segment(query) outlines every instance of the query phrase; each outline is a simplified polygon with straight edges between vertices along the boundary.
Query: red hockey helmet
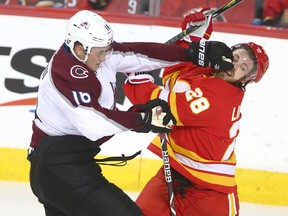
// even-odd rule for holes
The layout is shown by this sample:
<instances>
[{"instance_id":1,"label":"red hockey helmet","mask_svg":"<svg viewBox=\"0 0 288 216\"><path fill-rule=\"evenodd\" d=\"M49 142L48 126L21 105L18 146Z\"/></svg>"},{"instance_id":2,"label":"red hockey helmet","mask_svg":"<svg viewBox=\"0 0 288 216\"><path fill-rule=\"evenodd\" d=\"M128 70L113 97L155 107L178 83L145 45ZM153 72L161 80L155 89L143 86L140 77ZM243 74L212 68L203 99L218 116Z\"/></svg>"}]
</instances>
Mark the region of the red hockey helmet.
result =
<instances>
[{"instance_id":1,"label":"red hockey helmet","mask_svg":"<svg viewBox=\"0 0 288 216\"><path fill-rule=\"evenodd\" d=\"M263 47L259 45L252 42L248 42L250 43L243 43L237 44L231 47L232 49L233 50L241 48L250 47L251 51L252 49L253 59L256 63L256 70L250 74L247 80L247 81L251 82L255 82L255 83L259 82L267 70L269 66L269 58L266 52L263 48Z\"/></svg>"}]
</instances>

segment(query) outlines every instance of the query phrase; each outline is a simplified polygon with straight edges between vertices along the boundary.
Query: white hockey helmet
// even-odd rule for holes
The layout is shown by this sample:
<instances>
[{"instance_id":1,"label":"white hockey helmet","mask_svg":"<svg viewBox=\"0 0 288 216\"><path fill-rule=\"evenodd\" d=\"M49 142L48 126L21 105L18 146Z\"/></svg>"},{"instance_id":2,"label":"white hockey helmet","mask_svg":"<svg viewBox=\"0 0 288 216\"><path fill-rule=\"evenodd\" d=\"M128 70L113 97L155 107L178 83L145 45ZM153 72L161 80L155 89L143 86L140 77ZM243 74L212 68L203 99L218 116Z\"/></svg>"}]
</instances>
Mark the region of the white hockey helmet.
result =
<instances>
[{"instance_id":1,"label":"white hockey helmet","mask_svg":"<svg viewBox=\"0 0 288 216\"><path fill-rule=\"evenodd\" d=\"M74 49L75 42L79 42L83 45L86 56L90 53L92 47L105 47L109 45L113 42L113 32L111 27L102 17L95 13L87 10L81 10L71 17L68 21L66 27L66 36L65 43L69 46L72 53L77 57L74 52L73 47Z\"/></svg>"}]
</instances>

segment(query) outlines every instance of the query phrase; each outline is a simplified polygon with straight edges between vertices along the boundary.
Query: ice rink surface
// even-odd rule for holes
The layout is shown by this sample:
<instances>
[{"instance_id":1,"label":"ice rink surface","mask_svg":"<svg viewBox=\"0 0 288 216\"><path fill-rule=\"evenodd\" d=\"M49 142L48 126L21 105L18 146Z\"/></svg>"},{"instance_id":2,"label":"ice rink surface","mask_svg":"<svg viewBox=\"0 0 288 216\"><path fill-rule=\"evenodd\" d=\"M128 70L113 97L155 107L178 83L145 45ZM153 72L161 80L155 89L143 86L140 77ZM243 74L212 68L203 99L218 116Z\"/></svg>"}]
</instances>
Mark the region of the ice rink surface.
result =
<instances>
[{"instance_id":1,"label":"ice rink surface","mask_svg":"<svg viewBox=\"0 0 288 216\"><path fill-rule=\"evenodd\" d=\"M0 216L45 216L43 208L31 191L28 183L8 182L0 181ZM288 216L288 207L281 207L273 206L259 205L247 203L241 203L241 208L240 215L243 216ZM134 192L127 192L134 200L138 194Z\"/></svg>"}]
</instances>

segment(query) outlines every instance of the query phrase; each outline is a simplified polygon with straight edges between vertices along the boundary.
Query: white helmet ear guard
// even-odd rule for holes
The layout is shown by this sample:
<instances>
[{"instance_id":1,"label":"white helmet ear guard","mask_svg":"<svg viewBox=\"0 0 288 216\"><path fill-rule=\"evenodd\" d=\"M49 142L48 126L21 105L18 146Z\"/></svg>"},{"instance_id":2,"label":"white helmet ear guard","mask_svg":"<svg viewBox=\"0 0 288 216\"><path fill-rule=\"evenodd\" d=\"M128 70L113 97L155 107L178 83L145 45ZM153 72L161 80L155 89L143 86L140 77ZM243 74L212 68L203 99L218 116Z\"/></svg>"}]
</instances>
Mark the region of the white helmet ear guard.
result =
<instances>
[{"instance_id":1,"label":"white helmet ear guard","mask_svg":"<svg viewBox=\"0 0 288 216\"><path fill-rule=\"evenodd\" d=\"M105 47L109 45L113 42L113 31L111 27L102 17L95 13L87 10L81 10L71 17L68 21L66 27L66 37L65 42L70 49L74 56L78 58L75 54L73 49L76 42L80 42L83 46L83 49L86 55L86 59L88 54L89 54L92 47Z\"/></svg>"}]
</instances>

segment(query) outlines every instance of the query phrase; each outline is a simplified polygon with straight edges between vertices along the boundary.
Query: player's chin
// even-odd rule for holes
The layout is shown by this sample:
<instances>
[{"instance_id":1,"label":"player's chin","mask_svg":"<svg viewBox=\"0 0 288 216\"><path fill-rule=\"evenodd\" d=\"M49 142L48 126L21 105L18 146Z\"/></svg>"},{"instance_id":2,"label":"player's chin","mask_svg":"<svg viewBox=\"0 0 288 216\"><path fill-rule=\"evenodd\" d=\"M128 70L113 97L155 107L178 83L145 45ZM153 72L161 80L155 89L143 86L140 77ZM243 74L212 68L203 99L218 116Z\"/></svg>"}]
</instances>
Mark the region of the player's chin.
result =
<instances>
[{"instance_id":1,"label":"player's chin","mask_svg":"<svg viewBox=\"0 0 288 216\"><path fill-rule=\"evenodd\" d=\"M227 72L225 71L218 71L215 73L215 77L219 78L223 78L222 79L229 76Z\"/></svg>"},{"instance_id":2,"label":"player's chin","mask_svg":"<svg viewBox=\"0 0 288 216\"><path fill-rule=\"evenodd\" d=\"M215 77L217 77L225 81L230 82L233 80L234 74L233 72L225 71L219 71L216 75L215 73Z\"/></svg>"}]
</instances>

